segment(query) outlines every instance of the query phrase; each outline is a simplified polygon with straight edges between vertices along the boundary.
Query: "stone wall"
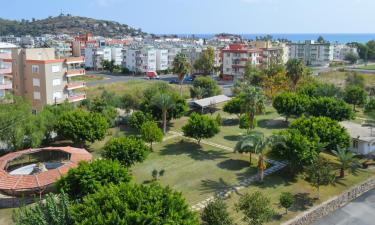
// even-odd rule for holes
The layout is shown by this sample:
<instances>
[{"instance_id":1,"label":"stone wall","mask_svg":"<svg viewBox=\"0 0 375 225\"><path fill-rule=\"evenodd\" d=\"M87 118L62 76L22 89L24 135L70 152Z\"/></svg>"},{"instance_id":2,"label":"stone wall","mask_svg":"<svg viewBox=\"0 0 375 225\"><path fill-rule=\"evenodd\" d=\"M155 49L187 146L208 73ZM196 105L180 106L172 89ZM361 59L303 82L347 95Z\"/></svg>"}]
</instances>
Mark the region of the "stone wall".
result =
<instances>
[{"instance_id":1,"label":"stone wall","mask_svg":"<svg viewBox=\"0 0 375 225\"><path fill-rule=\"evenodd\" d=\"M330 199L319 205L312 208L300 215L293 219L282 224L284 225L303 225L310 224L325 216L342 207L346 204L355 199L364 193L375 188L375 177L374 177L354 187L340 195Z\"/></svg>"}]
</instances>

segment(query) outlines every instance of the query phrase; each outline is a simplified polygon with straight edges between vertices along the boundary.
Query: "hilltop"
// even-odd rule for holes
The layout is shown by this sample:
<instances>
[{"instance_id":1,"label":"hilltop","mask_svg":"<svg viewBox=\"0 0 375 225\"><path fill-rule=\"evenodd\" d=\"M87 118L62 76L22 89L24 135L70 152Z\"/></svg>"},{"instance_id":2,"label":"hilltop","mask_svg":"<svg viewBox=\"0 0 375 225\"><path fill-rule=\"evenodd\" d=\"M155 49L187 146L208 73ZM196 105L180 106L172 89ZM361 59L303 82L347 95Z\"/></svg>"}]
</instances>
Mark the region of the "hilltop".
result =
<instances>
[{"instance_id":1,"label":"hilltop","mask_svg":"<svg viewBox=\"0 0 375 225\"><path fill-rule=\"evenodd\" d=\"M37 36L43 34L63 34L76 35L80 33L92 32L94 35L112 37L126 35L134 36L140 34L146 34L140 30L121 23L113 21L101 20L91 18L61 14L61 15L54 17L49 17L45 19L35 20L37 19L19 21L15 20L0 19L0 35L16 35L14 36L30 35Z\"/></svg>"}]
</instances>

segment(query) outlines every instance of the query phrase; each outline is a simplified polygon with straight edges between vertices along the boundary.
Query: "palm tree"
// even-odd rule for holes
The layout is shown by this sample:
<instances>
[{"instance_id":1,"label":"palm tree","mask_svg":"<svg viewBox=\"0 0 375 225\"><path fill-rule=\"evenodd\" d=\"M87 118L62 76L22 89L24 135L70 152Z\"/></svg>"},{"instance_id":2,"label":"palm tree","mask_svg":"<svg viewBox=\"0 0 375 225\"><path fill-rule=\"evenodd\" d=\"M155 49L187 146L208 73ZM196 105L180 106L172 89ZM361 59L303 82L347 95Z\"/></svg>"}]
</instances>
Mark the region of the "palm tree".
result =
<instances>
[{"instance_id":1,"label":"palm tree","mask_svg":"<svg viewBox=\"0 0 375 225\"><path fill-rule=\"evenodd\" d=\"M291 59L287 62L286 66L287 76L291 82L292 84L292 89L295 90L298 82L304 75L305 66L303 61L299 59Z\"/></svg>"},{"instance_id":2,"label":"palm tree","mask_svg":"<svg viewBox=\"0 0 375 225\"><path fill-rule=\"evenodd\" d=\"M264 112L265 106L265 101L266 99L262 91L259 87L249 86L244 86L241 91L239 97L241 100L241 105L242 111L246 113L248 115L249 125L249 129L254 129L255 127L255 115Z\"/></svg>"},{"instance_id":3,"label":"palm tree","mask_svg":"<svg viewBox=\"0 0 375 225\"><path fill-rule=\"evenodd\" d=\"M349 168L354 168L358 166L359 164L358 159L356 159L354 154L346 149L338 147L338 149L332 151L336 156L338 160L340 163L340 178L344 178L345 174L345 170Z\"/></svg>"},{"instance_id":4,"label":"palm tree","mask_svg":"<svg viewBox=\"0 0 375 225\"><path fill-rule=\"evenodd\" d=\"M191 65L187 58L184 54L180 53L178 53L175 57L173 63L173 72L177 74L178 76L180 87L180 95L182 95L182 84L185 77L185 75L189 73L191 69Z\"/></svg>"},{"instance_id":5,"label":"palm tree","mask_svg":"<svg viewBox=\"0 0 375 225\"><path fill-rule=\"evenodd\" d=\"M235 152L244 153L249 153L249 161L251 167L252 161L252 154L258 154L259 152L258 145L255 143L258 143L258 139L260 138L260 135L259 135L254 132L255 133L248 134L243 136L237 143L235 147Z\"/></svg>"},{"instance_id":6,"label":"palm tree","mask_svg":"<svg viewBox=\"0 0 375 225\"><path fill-rule=\"evenodd\" d=\"M152 98L152 104L159 108L162 112L163 130L164 134L166 134L167 130L167 113L169 109L173 107L174 102L172 96L168 94L164 93L159 93Z\"/></svg>"}]
</instances>

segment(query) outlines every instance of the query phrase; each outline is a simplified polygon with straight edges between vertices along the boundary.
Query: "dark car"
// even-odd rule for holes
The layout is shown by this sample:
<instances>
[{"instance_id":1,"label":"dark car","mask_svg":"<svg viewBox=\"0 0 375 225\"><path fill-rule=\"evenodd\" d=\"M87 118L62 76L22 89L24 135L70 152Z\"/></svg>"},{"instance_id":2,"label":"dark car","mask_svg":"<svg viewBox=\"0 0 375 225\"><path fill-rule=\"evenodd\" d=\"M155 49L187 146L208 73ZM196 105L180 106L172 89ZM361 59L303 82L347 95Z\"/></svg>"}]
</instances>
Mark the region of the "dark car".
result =
<instances>
[{"instance_id":1,"label":"dark car","mask_svg":"<svg viewBox=\"0 0 375 225\"><path fill-rule=\"evenodd\" d=\"M179 81L176 79L172 79L174 80L170 80L169 83L172 84L179 84Z\"/></svg>"}]
</instances>

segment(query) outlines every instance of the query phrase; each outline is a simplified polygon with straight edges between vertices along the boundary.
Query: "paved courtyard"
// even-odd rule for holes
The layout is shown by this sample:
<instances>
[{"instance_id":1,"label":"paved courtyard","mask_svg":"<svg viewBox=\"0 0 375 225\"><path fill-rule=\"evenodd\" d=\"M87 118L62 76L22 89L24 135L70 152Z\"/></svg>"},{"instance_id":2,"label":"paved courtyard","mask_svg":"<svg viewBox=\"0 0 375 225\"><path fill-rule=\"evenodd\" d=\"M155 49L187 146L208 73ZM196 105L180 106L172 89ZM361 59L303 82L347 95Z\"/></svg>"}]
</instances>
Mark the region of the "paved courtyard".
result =
<instances>
[{"instance_id":1,"label":"paved courtyard","mask_svg":"<svg viewBox=\"0 0 375 225\"><path fill-rule=\"evenodd\" d=\"M336 211L332 214L328 216L313 224L314 225L375 225L375 189L373 189L358 198L344 207Z\"/></svg>"}]
</instances>

